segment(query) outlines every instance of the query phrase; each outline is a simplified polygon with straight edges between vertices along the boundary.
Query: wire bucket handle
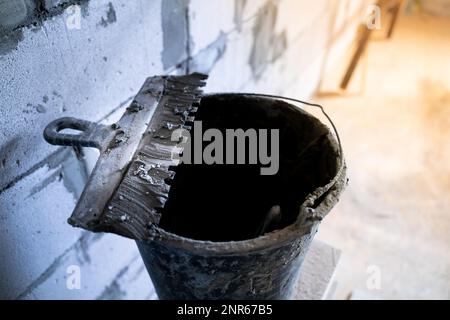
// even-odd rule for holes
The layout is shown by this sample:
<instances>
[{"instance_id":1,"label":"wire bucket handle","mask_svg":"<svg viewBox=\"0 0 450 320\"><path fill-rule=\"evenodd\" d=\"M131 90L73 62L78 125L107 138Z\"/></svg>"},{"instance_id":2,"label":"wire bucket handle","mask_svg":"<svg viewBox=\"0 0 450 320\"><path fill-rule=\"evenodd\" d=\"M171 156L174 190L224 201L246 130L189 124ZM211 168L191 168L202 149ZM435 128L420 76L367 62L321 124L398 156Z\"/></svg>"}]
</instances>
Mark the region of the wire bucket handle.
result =
<instances>
[{"instance_id":1,"label":"wire bucket handle","mask_svg":"<svg viewBox=\"0 0 450 320\"><path fill-rule=\"evenodd\" d=\"M329 115L327 114L322 105L314 103L308 102L293 98L275 95L266 94L254 93L240 93L240 94L248 96L262 97L278 99L279 100L285 100L302 104L309 106L315 107L320 109L323 114L331 125L335 135L338 143L340 156L343 158L343 150L340 137L337 129L334 123Z\"/></svg>"}]
</instances>

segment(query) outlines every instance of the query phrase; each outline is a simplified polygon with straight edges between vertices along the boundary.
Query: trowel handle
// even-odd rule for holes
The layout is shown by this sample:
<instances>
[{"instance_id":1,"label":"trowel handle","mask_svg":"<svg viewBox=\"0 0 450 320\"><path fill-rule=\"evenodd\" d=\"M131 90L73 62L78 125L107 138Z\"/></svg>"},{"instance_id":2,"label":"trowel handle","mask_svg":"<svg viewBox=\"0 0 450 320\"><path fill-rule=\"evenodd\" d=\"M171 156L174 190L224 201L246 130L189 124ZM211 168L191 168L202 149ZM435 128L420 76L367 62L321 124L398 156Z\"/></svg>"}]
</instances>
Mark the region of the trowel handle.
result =
<instances>
[{"instance_id":1,"label":"trowel handle","mask_svg":"<svg viewBox=\"0 0 450 320\"><path fill-rule=\"evenodd\" d=\"M107 139L114 130L111 127L71 117L63 117L55 120L48 124L44 131L44 137L47 142L54 145L69 146L74 146L91 147L100 149L103 148ZM79 134L73 133L61 133L61 131L65 129L72 129L80 132Z\"/></svg>"}]
</instances>

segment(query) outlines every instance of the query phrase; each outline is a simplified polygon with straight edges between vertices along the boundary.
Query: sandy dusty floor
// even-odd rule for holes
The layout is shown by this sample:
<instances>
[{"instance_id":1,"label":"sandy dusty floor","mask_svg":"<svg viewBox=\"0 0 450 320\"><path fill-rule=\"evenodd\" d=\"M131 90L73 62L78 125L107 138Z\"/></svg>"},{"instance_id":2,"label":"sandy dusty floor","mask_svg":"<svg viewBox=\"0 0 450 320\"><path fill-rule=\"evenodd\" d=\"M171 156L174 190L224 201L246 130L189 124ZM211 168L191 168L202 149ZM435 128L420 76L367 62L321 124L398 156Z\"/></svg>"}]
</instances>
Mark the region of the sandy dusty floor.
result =
<instances>
[{"instance_id":1,"label":"sandy dusty floor","mask_svg":"<svg viewBox=\"0 0 450 320\"><path fill-rule=\"evenodd\" d=\"M338 284L335 298L344 299L354 290L360 295L388 299L431 298L450 299L450 20L420 16L403 16L392 40L371 42L367 58L367 74L363 93L343 97L319 98L334 119L341 133L349 170L350 184L338 205L322 224L318 237L343 251L336 277ZM378 267L381 273L381 289L368 290L367 281L372 280ZM361 86L355 80L354 87Z\"/></svg>"}]
</instances>

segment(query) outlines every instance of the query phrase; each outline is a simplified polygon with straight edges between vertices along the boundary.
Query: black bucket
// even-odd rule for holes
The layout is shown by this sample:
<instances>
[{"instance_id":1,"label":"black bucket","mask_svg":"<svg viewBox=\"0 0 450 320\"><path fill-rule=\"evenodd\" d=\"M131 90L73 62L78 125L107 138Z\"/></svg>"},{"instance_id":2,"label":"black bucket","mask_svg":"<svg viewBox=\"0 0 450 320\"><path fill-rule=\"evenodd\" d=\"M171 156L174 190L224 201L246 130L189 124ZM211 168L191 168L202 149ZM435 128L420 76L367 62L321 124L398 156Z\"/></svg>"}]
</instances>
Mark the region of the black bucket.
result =
<instances>
[{"instance_id":1,"label":"black bucket","mask_svg":"<svg viewBox=\"0 0 450 320\"><path fill-rule=\"evenodd\" d=\"M228 129L280 129L279 171L274 175L261 175L259 166L243 165L192 165L182 164L175 169L176 175L170 190L169 198L163 211L159 225L153 225L151 240L137 241L142 257L160 299L288 299L298 278L300 267L321 221L338 201L339 196L346 184L346 169L340 145L330 130L316 118L294 105L273 97L244 94L219 94L204 96L195 119L202 121L204 130L209 128ZM272 210L279 212L279 218L264 234L260 234L261 224Z\"/></svg>"}]
</instances>

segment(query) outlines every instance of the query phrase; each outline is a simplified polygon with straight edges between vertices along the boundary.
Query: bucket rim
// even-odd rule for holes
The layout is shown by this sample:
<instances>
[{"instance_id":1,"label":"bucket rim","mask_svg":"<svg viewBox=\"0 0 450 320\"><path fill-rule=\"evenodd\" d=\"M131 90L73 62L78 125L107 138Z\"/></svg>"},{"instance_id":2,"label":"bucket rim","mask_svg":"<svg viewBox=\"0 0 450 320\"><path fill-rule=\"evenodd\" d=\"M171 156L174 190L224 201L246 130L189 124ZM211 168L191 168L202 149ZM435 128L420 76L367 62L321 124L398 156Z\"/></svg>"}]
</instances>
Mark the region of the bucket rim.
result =
<instances>
[{"instance_id":1,"label":"bucket rim","mask_svg":"<svg viewBox=\"0 0 450 320\"><path fill-rule=\"evenodd\" d=\"M330 182L313 190L306 198L299 208L299 212L297 220L293 223L281 229L273 231L256 238L236 241L225 241L217 242L193 239L184 237L165 230L154 224L150 226L150 235L149 239L143 240L137 240L138 242L151 245L152 241L160 243L183 250L187 250L202 255L222 256L227 255L240 255L244 253L259 252L276 247L280 247L291 242L296 239L310 235L315 233L320 222L329 212L338 201L339 196L343 191L347 183L346 170L347 169L338 133L333 123L326 113L322 110L330 122L335 132L334 136L329 127L324 124L316 117L307 111L299 108L286 100L301 102L303 101L283 97L264 95L249 93L230 93L211 93L203 94L203 98L219 97L227 97L231 96L252 99L275 100L283 102L288 106L294 107L299 111L321 123L329 131L328 138L333 146L338 147L339 153L336 158L339 163L339 167L336 174ZM323 197L320 203L315 207L315 201L321 197Z\"/></svg>"}]
</instances>

